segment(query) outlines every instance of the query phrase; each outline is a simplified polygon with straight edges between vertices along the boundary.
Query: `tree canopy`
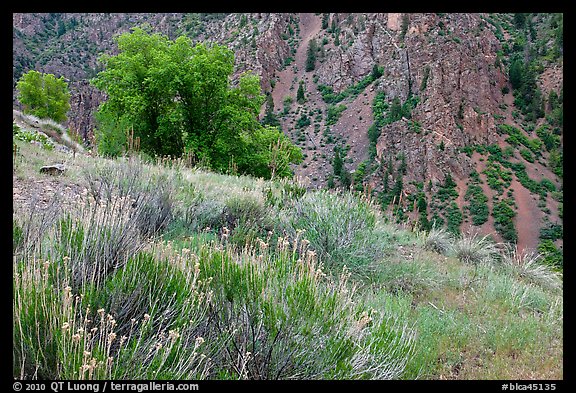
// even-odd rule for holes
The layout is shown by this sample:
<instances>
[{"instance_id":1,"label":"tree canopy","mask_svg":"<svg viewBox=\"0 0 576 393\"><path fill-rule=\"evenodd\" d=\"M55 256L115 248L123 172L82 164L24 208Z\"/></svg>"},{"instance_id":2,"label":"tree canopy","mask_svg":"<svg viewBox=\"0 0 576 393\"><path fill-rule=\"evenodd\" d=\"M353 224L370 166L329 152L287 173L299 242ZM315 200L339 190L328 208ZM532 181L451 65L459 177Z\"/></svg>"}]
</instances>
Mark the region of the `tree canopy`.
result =
<instances>
[{"instance_id":1,"label":"tree canopy","mask_svg":"<svg viewBox=\"0 0 576 393\"><path fill-rule=\"evenodd\" d=\"M64 122L66 119L66 115L70 107L70 94L68 90L68 86L63 77L57 78L52 74L43 74L35 70L32 70L22 75L17 83L18 97L19 101L23 104L25 113L29 113L43 119L49 118L57 122Z\"/></svg>"},{"instance_id":2,"label":"tree canopy","mask_svg":"<svg viewBox=\"0 0 576 393\"><path fill-rule=\"evenodd\" d=\"M292 144L284 134L275 128L258 123L258 115L265 98L261 93L259 76L247 73L242 75L233 87L230 79L234 69L234 54L228 48L216 44L208 45L200 43L194 45L188 37L182 36L173 41L161 34L149 32L139 27L117 37L118 55L103 54L100 59L105 68L91 82L98 88L106 92L108 99L100 105L98 116L108 120L100 123L98 133L103 144L115 135L125 133L128 126L134 133L134 138L140 138L140 148L150 155L179 157L184 153L191 153L197 159L217 171L226 171L233 162L239 172L265 177L291 175L289 164L298 162L303 158L300 149ZM277 167L279 162L284 163L282 167Z\"/></svg>"}]
</instances>

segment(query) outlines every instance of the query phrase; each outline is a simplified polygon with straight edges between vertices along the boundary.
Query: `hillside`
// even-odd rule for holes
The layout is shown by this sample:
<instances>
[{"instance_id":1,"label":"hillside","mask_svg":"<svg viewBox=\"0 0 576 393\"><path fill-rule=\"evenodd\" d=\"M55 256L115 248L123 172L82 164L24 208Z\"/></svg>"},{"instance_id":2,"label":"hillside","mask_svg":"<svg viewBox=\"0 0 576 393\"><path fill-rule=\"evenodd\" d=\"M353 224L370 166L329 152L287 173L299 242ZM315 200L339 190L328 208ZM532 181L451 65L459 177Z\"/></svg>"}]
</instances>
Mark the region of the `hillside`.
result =
<instances>
[{"instance_id":1,"label":"hillside","mask_svg":"<svg viewBox=\"0 0 576 393\"><path fill-rule=\"evenodd\" d=\"M111 160L66 148L37 132L49 124L27 116L15 117L13 161L13 311L14 315L13 376L18 379L338 379L509 379L563 380L563 277L542 262L541 257L470 235L452 236L445 229L419 233L391 222L391 216L365 197L349 191L306 190L299 182L223 175L187 166L185 160L144 161L137 155ZM66 171L57 176L40 173L41 166L63 162Z\"/></svg>"},{"instance_id":2,"label":"hillside","mask_svg":"<svg viewBox=\"0 0 576 393\"><path fill-rule=\"evenodd\" d=\"M171 38L184 34L198 41L211 41L227 45L235 52L235 79L246 70L260 75L262 90L271 96L273 106L263 105L261 118L278 125L304 150L305 160L293 170L308 188L343 187L369 191L382 208L393 212L395 219L428 229L433 225L445 226L455 233L473 231L492 235L496 241L516 242L521 249L546 249L561 253L562 247L562 168L563 25L562 14L305 14L79 14L13 14L14 80L31 68L69 78L72 96L68 127L89 144L94 142L94 110L105 97L87 81L99 72L98 54L114 52L113 36L145 23ZM298 103L295 97L301 81L305 92L305 101ZM519 66L521 75L513 82L510 76Z\"/></svg>"}]
</instances>

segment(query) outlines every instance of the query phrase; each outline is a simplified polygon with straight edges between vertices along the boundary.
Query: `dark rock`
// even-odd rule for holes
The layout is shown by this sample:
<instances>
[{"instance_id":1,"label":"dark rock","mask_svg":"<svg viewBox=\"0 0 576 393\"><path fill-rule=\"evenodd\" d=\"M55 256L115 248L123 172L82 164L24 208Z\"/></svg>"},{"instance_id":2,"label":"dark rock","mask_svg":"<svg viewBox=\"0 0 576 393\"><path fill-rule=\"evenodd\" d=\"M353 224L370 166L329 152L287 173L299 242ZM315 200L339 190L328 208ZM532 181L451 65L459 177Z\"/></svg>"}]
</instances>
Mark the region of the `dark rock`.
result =
<instances>
[{"instance_id":1,"label":"dark rock","mask_svg":"<svg viewBox=\"0 0 576 393\"><path fill-rule=\"evenodd\" d=\"M44 166L40 168L40 173L43 173L55 176L56 175L60 175L64 173L65 169L64 165L62 164L54 164L52 165Z\"/></svg>"}]
</instances>

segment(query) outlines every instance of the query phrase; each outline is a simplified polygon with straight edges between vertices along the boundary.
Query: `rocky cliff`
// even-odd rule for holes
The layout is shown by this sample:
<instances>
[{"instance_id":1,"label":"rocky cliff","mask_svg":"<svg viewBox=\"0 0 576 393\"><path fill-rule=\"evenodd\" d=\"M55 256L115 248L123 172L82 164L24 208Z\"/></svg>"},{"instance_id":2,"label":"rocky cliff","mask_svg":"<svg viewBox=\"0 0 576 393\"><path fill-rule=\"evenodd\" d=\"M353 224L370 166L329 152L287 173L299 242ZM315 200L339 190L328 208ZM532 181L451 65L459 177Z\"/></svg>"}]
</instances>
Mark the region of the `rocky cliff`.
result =
<instances>
[{"instance_id":1,"label":"rocky cliff","mask_svg":"<svg viewBox=\"0 0 576 393\"><path fill-rule=\"evenodd\" d=\"M425 214L424 224L435 221L464 230L474 229L493 234L498 241L508 237L523 247L535 247L545 238L541 230L562 224L562 186L561 167L563 126L561 121L562 73L562 14L427 14L375 13L276 14L13 14L14 82L29 68L67 77L73 94L68 126L88 141L93 138L93 111L105 97L87 82L99 71L98 54L114 52L114 35L144 23L172 38L185 33L195 40L221 43L234 50L236 63L235 79L247 70L260 74L263 91L272 96L273 112L284 132L303 148L306 159L294 172L311 188L344 186L369 191L394 215L414 220ZM485 220L477 217L469 190L474 184L481 188L489 214ZM524 65L523 88L512 88L509 76L512 63L519 58ZM343 170L335 174L336 151L343 157ZM296 92L301 82L305 92L305 102L296 102ZM501 216L503 208L515 226L507 228ZM551 239L561 247L561 236ZM454 192L446 191L454 180Z\"/></svg>"}]
</instances>

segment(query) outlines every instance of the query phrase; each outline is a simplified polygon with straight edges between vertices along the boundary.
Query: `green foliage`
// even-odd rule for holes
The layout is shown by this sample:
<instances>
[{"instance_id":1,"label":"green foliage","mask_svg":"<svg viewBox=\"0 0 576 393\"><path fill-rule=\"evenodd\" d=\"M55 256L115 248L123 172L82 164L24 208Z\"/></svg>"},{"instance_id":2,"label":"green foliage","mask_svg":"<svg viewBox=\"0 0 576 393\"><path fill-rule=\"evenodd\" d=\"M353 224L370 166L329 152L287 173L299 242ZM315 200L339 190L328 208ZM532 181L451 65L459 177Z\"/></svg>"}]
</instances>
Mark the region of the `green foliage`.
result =
<instances>
[{"instance_id":1,"label":"green foliage","mask_svg":"<svg viewBox=\"0 0 576 393\"><path fill-rule=\"evenodd\" d=\"M275 177L291 177L293 173L290 164L298 164L302 162L303 156L301 149L293 144L287 135L275 127L265 126L254 131L246 146L248 154L239 157L237 162L238 170L242 173L248 173L254 176L269 179Z\"/></svg>"},{"instance_id":2,"label":"green foliage","mask_svg":"<svg viewBox=\"0 0 576 393\"><path fill-rule=\"evenodd\" d=\"M353 176L354 189L357 191L362 191L363 189L363 181L366 175L366 170L368 165L368 161L364 161L359 164L354 173Z\"/></svg>"},{"instance_id":3,"label":"green foliage","mask_svg":"<svg viewBox=\"0 0 576 393\"><path fill-rule=\"evenodd\" d=\"M488 264L493 262L498 253L494 243L490 241L490 239L488 235L480 237L475 233L471 235L467 234L458 237L453 246L453 251L457 259L466 264L478 265L483 263Z\"/></svg>"},{"instance_id":4,"label":"green foliage","mask_svg":"<svg viewBox=\"0 0 576 393\"><path fill-rule=\"evenodd\" d=\"M528 121L533 121L544 116L543 104L544 104L542 93L536 82L537 78L536 61L534 60L530 63L525 63L521 54L516 54L512 59L510 65L509 76L511 84L514 90L515 106L520 109Z\"/></svg>"},{"instance_id":5,"label":"green foliage","mask_svg":"<svg viewBox=\"0 0 576 393\"><path fill-rule=\"evenodd\" d=\"M322 29L326 30L328 27L329 17L330 17L329 13L323 13L322 18Z\"/></svg>"},{"instance_id":6,"label":"green foliage","mask_svg":"<svg viewBox=\"0 0 576 393\"><path fill-rule=\"evenodd\" d=\"M418 195L417 206L419 214L419 227L421 230L428 231L431 229L431 225L428 219L428 210L427 212L428 207L426 199L426 196L424 192L419 192Z\"/></svg>"},{"instance_id":7,"label":"green foliage","mask_svg":"<svg viewBox=\"0 0 576 393\"><path fill-rule=\"evenodd\" d=\"M376 80L382 76L384 71L384 70L383 66L379 66L376 62L373 66L372 70L370 75L372 80Z\"/></svg>"},{"instance_id":8,"label":"green foliage","mask_svg":"<svg viewBox=\"0 0 576 393\"><path fill-rule=\"evenodd\" d=\"M516 216L516 212L514 210L511 206L511 202L508 200L501 200L494 204L492 214L494 218L494 226L496 230L503 238L506 241L514 243L517 241L517 233L512 219Z\"/></svg>"},{"instance_id":9,"label":"green foliage","mask_svg":"<svg viewBox=\"0 0 576 393\"><path fill-rule=\"evenodd\" d=\"M482 173L486 175L488 186L499 193L503 192L504 188L508 188L511 184L512 176L511 172L506 170L498 162L491 160L493 161L489 161L485 169Z\"/></svg>"},{"instance_id":10,"label":"green foliage","mask_svg":"<svg viewBox=\"0 0 576 393\"><path fill-rule=\"evenodd\" d=\"M91 82L106 93L109 98L99 107L99 112L108 122L103 141L114 147L119 137L114 137L124 125L130 125L135 138L140 138L140 145L143 152L152 155L179 157L185 152L217 171L226 171L232 165L237 165L240 172L245 173L269 176L268 163L262 160L271 155L269 142L278 137L278 132L272 128L262 126L257 119L264 97L261 93L259 77L249 74L243 74L235 87L231 87L229 79L234 69L234 56L232 51L221 45L194 44L188 37L182 36L173 41L158 33L151 34L140 28L135 28L129 33L125 33L117 37L118 55L102 55L100 59L105 68ZM103 151L116 152L120 149L107 147Z\"/></svg>"},{"instance_id":11,"label":"green foliage","mask_svg":"<svg viewBox=\"0 0 576 393\"><path fill-rule=\"evenodd\" d=\"M317 55L318 47L315 39L313 39L309 41L309 42L307 50L307 55L305 67L305 71L308 72L313 71L315 68L315 64Z\"/></svg>"},{"instance_id":12,"label":"green foliage","mask_svg":"<svg viewBox=\"0 0 576 393\"><path fill-rule=\"evenodd\" d=\"M328 272L336 275L341 273L344 264L353 273L365 276L372 270L377 259L385 244L373 241L377 235L375 210L366 202L348 192L337 194L325 190L313 193L307 193L295 203L293 207L282 216L281 228L289 234L291 238L295 239L299 230L304 230L302 237L310 241L310 248L315 250Z\"/></svg>"},{"instance_id":13,"label":"green foliage","mask_svg":"<svg viewBox=\"0 0 576 393\"><path fill-rule=\"evenodd\" d=\"M414 132L418 134L422 131L420 122L413 120L412 119L409 123L409 129ZM443 146L444 141L442 139L442 146L441 150L444 150L444 144Z\"/></svg>"},{"instance_id":14,"label":"green foliage","mask_svg":"<svg viewBox=\"0 0 576 393\"><path fill-rule=\"evenodd\" d=\"M296 123L296 127L300 128L304 128L310 125L311 123L310 119L304 112L298 119Z\"/></svg>"},{"instance_id":15,"label":"green foliage","mask_svg":"<svg viewBox=\"0 0 576 393\"><path fill-rule=\"evenodd\" d=\"M99 154L105 157L110 157L112 158L121 156L126 152L128 140L127 136L131 126L126 118L116 118L111 113L105 112L97 112L95 116L97 127L95 133L96 143Z\"/></svg>"},{"instance_id":16,"label":"green foliage","mask_svg":"<svg viewBox=\"0 0 576 393\"><path fill-rule=\"evenodd\" d=\"M347 109L346 105L342 104L338 104L340 105L329 105L327 109L326 116L326 125L328 126L333 125L337 123L343 111Z\"/></svg>"},{"instance_id":17,"label":"green foliage","mask_svg":"<svg viewBox=\"0 0 576 393\"><path fill-rule=\"evenodd\" d=\"M34 141L40 143L43 149L49 150L53 150L54 144L45 134L32 131L26 129L22 129L13 122L13 137L14 139L29 143Z\"/></svg>"},{"instance_id":18,"label":"green foliage","mask_svg":"<svg viewBox=\"0 0 576 393\"><path fill-rule=\"evenodd\" d=\"M514 170L517 178L520 183L527 189L532 193L544 195L544 197L546 193L546 188L542 187L540 183L530 178L527 173L524 164L520 163L514 164L508 163L508 166Z\"/></svg>"},{"instance_id":19,"label":"green foliage","mask_svg":"<svg viewBox=\"0 0 576 393\"><path fill-rule=\"evenodd\" d=\"M346 155L346 151L336 145L334 148L334 155L332 163L334 174L340 181L343 187L346 188L350 187L351 183L351 176L347 169L345 168L344 163L344 159Z\"/></svg>"},{"instance_id":20,"label":"green foliage","mask_svg":"<svg viewBox=\"0 0 576 393\"><path fill-rule=\"evenodd\" d=\"M460 226L463 220L463 216L461 211L455 201L452 201L446 210L447 212L447 230L451 233L456 234L460 234Z\"/></svg>"},{"instance_id":21,"label":"green foliage","mask_svg":"<svg viewBox=\"0 0 576 393\"><path fill-rule=\"evenodd\" d=\"M548 109L549 113L546 117L549 122L552 126L563 126L563 88L561 88L559 97L555 90L550 91L548 99Z\"/></svg>"},{"instance_id":22,"label":"green foliage","mask_svg":"<svg viewBox=\"0 0 576 393\"><path fill-rule=\"evenodd\" d=\"M532 163L534 162L534 156L530 150L526 149L521 149L520 152L520 154L527 162Z\"/></svg>"},{"instance_id":23,"label":"green foliage","mask_svg":"<svg viewBox=\"0 0 576 393\"><path fill-rule=\"evenodd\" d=\"M543 178L540 182L540 184L541 188L546 190L550 192L554 192L556 191L556 187L553 182L549 179Z\"/></svg>"},{"instance_id":24,"label":"green foliage","mask_svg":"<svg viewBox=\"0 0 576 393\"><path fill-rule=\"evenodd\" d=\"M279 120L274 112L274 105L273 98L271 94L266 94L266 105L265 114L262 120L261 119L261 124L281 128L281 124Z\"/></svg>"},{"instance_id":25,"label":"green foliage","mask_svg":"<svg viewBox=\"0 0 576 393\"><path fill-rule=\"evenodd\" d=\"M13 252L14 252L23 244L24 238L24 231L23 229L16 220L13 220Z\"/></svg>"},{"instance_id":26,"label":"green foliage","mask_svg":"<svg viewBox=\"0 0 576 393\"><path fill-rule=\"evenodd\" d=\"M402 116L408 119L409 119L413 118L411 114L413 109L416 107L419 102L419 97L417 96L412 95L407 98L407 99L402 106Z\"/></svg>"},{"instance_id":27,"label":"green foliage","mask_svg":"<svg viewBox=\"0 0 576 393\"><path fill-rule=\"evenodd\" d=\"M512 60L510 64L509 75L509 79L513 89L517 89L521 87L523 78L523 71L524 71L522 59L517 57Z\"/></svg>"},{"instance_id":28,"label":"green foliage","mask_svg":"<svg viewBox=\"0 0 576 393\"><path fill-rule=\"evenodd\" d=\"M401 119L403 114L402 107L400 100L400 99L397 95L392 101L390 109L388 113L387 119L387 123L392 123Z\"/></svg>"},{"instance_id":29,"label":"green foliage","mask_svg":"<svg viewBox=\"0 0 576 393\"><path fill-rule=\"evenodd\" d=\"M513 146L517 146L521 144L530 149L533 153L538 154L540 153L542 142L537 138L531 139L526 136L523 132L516 128L512 126L505 124L501 124L498 128L499 132L510 136L505 140Z\"/></svg>"},{"instance_id":30,"label":"green foliage","mask_svg":"<svg viewBox=\"0 0 576 393\"><path fill-rule=\"evenodd\" d=\"M465 195L465 200L469 201L468 208L472 217L473 225L482 225L488 220L489 210L487 203L488 197L484 194L482 189L479 185L475 184L471 184L468 188Z\"/></svg>"},{"instance_id":31,"label":"green foliage","mask_svg":"<svg viewBox=\"0 0 576 393\"><path fill-rule=\"evenodd\" d=\"M374 118L375 124L378 128L382 127L385 123L385 113L388 109L388 104L386 101L386 97L385 92L380 90L375 95L372 104L372 110Z\"/></svg>"},{"instance_id":32,"label":"green foliage","mask_svg":"<svg viewBox=\"0 0 576 393\"><path fill-rule=\"evenodd\" d=\"M553 149L550 153L549 158L549 165L555 174L561 178L563 177L563 153L561 150L557 149Z\"/></svg>"},{"instance_id":33,"label":"green foliage","mask_svg":"<svg viewBox=\"0 0 576 393\"><path fill-rule=\"evenodd\" d=\"M550 128L545 125L537 129L536 132L537 136L541 139L547 151L550 151L554 149L559 149L561 142L559 136L551 132Z\"/></svg>"},{"instance_id":34,"label":"green foliage","mask_svg":"<svg viewBox=\"0 0 576 393\"><path fill-rule=\"evenodd\" d=\"M526 22L527 14L525 13L514 13L513 21L517 29L522 29L526 26Z\"/></svg>"},{"instance_id":35,"label":"green foliage","mask_svg":"<svg viewBox=\"0 0 576 393\"><path fill-rule=\"evenodd\" d=\"M436 195L439 200L444 202L451 199L454 199L458 197L458 192L456 188L456 184L451 176L448 172L445 176L444 183L440 187Z\"/></svg>"},{"instance_id":36,"label":"green foliage","mask_svg":"<svg viewBox=\"0 0 576 393\"><path fill-rule=\"evenodd\" d=\"M288 95L283 98L283 114L285 115L289 113L291 105L293 102L293 97Z\"/></svg>"},{"instance_id":37,"label":"green foliage","mask_svg":"<svg viewBox=\"0 0 576 393\"><path fill-rule=\"evenodd\" d=\"M563 268L563 251L555 245L553 241L549 239L547 239L540 242L538 246L538 250L543 256L543 262L548 265L557 268Z\"/></svg>"},{"instance_id":38,"label":"green foliage","mask_svg":"<svg viewBox=\"0 0 576 393\"><path fill-rule=\"evenodd\" d=\"M70 94L68 90L68 85L62 76L58 79L52 74L43 74L34 70L31 70L21 76L16 86L18 93L18 98L24 107L24 113L32 114L42 119L48 118L58 122L62 122L66 121L66 115L70 108Z\"/></svg>"},{"instance_id":39,"label":"green foliage","mask_svg":"<svg viewBox=\"0 0 576 393\"><path fill-rule=\"evenodd\" d=\"M305 101L305 95L304 82L300 80L299 85L297 92L296 100L299 104L303 104Z\"/></svg>"},{"instance_id":40,"label":"green foliage","mask_svg":"<svg viewBox=\"0 0 576 393\"><path fill-rule=\"evenodd\" d=\"M334 91L332 87L320 84L318 87L324 101L328 104L335 104L349 97L354 98L364 91L367 86L382 76L383 72L383 68L375 63L371 73L367 75L357 83L347 87L345 90L337 94Z\"/></svg>"},{"instance_id":41,"label":"green foliage","mask_svg":"<svg viewBox=\"0 0 576 393\"><path fill-rule=\"evenodd\" d=\"M559 224L550 223L540 228L540 233L539 237L543 240L549 240L554 241L558 239L563 239L563 225Z\"/></svg>"}]
</instances>

